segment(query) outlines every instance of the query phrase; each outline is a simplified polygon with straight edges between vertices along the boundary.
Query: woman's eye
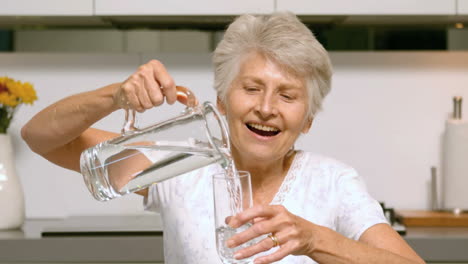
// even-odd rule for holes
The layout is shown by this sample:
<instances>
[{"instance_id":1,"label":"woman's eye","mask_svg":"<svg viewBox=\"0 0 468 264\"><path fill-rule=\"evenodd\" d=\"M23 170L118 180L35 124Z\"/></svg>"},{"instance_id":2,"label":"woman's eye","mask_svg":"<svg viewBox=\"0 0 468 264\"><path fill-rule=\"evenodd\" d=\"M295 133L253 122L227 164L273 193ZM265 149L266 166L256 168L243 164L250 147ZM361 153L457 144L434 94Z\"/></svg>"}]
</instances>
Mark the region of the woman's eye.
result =
<instances>
[{"instance_id":1,"label":"woman's eye","mask_svg":"<svg viewBox=\"0 0 468 264\"><path fill-rule=\"evenodd\" d=\"M294 98L294 96L287 94L281 94L281 97L287 100L293 100Z\"/></svg>"},{"instance_id":2,"label":"woman's eye","mask_svg":"<svg viewBox=\"0 0 468 264\"><path fill-rule=\"evenodd\" d=\"M244 87L244 89L248 92L254 92L259 90L259 88L255 87Z\"/></svg>"}]
</instances>

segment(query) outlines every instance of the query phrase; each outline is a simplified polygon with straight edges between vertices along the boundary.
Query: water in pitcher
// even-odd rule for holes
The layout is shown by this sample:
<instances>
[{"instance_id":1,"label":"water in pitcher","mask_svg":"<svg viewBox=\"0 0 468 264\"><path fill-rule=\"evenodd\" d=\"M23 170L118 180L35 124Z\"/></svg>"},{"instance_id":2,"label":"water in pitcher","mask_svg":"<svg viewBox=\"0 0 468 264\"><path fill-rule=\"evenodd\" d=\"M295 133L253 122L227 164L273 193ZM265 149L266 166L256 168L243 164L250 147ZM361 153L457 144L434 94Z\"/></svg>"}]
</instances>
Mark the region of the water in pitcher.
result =
<instances>
[{"instance_id":1,"label":"water in pitcher","mask_svg":"<svg viewBox=\"0 0 468 264\"><path fill-rule=\"evenodd\" d=\"M208 143L200 142L189 142L185 145L175 141L172 145L165 141L164 144L150 143L141 144L135 143L127 145L112 144L108 142L104 142L82 153L81 160L82 167L81 170L87 185L96 199L104 201L130 193L147 188L151 185L162 181L208 165L214 163L220 163L225 169L232 168L229 164L231 160L229 150L225 148L219 148L216 150L210 147Z\"/></svg>"}]
</instances>

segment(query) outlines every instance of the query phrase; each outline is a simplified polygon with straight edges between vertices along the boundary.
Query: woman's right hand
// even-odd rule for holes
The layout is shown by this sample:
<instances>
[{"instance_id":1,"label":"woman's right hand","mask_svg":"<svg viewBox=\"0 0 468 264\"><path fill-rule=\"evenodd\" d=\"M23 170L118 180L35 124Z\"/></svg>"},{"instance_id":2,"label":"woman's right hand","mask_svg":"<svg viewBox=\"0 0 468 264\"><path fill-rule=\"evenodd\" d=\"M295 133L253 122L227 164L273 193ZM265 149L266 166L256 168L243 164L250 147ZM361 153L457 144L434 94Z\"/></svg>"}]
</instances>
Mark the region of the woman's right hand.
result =
<instances>
[{"instance_id":1,"label":"woman's right hand","mask_svg":"<svg viewBox=\"0 0 468 264\"><path fill-rule=\"evenodd\" d=\"M177 93L176 86L174 81L167 71L164 65L159 60L152 60L147 63L140 66L136 72L134 73L115 90L113 96L114 102L119 108L135 110L139 112L143 112L153 107L161 105L165 99L167 103L172 104L178 99L183 103L185 103L184 98L178 98Z\"/></svg>"}]
</instances>

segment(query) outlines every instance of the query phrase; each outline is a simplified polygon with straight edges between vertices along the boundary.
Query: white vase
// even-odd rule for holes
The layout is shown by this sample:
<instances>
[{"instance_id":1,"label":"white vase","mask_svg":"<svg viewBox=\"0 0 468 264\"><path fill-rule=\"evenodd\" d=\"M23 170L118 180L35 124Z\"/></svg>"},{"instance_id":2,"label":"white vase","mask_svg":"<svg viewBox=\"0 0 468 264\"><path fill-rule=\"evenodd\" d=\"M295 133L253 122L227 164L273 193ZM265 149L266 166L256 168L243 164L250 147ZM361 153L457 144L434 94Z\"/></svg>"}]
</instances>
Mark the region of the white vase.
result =
<instances>
[{"instance_id":1,"label":"white vase","mask_svg":"<svg viewBox=\"0 0 468 264\"><path fill-rule=\"evenodd\" d=\"M0 134L0 229L17 229L23 224L25 216L24 199L23 190L19 179L16 173L15 161L12 144L11 143L11 137L7 134Z\"/></svg>"}]
</instances>

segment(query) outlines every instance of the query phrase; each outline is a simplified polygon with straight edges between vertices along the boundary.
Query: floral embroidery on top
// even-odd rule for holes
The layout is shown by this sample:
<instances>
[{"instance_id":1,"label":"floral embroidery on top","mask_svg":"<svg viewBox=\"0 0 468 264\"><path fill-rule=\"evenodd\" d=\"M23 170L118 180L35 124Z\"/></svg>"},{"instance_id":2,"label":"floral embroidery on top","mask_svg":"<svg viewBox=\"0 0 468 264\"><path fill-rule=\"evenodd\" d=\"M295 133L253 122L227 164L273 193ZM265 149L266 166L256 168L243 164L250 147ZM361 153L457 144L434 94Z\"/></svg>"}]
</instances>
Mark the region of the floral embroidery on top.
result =
<instances>
[{"instance_id":1,"label":"floral embroidery on top","mask_svg":"<svg viewBox=\"0 0 468 264\"><path fill-rule=\"evenodd\" d=\"M290 190L292 185L295 181L297 176L296 177L296 173L298 170L299 172L302 165L303 153L302 151L297 151L297 152L285 178L282 183L278 191L270 204L283 204L284 200L286 196Z\"/></svg>"}]
</instances>

